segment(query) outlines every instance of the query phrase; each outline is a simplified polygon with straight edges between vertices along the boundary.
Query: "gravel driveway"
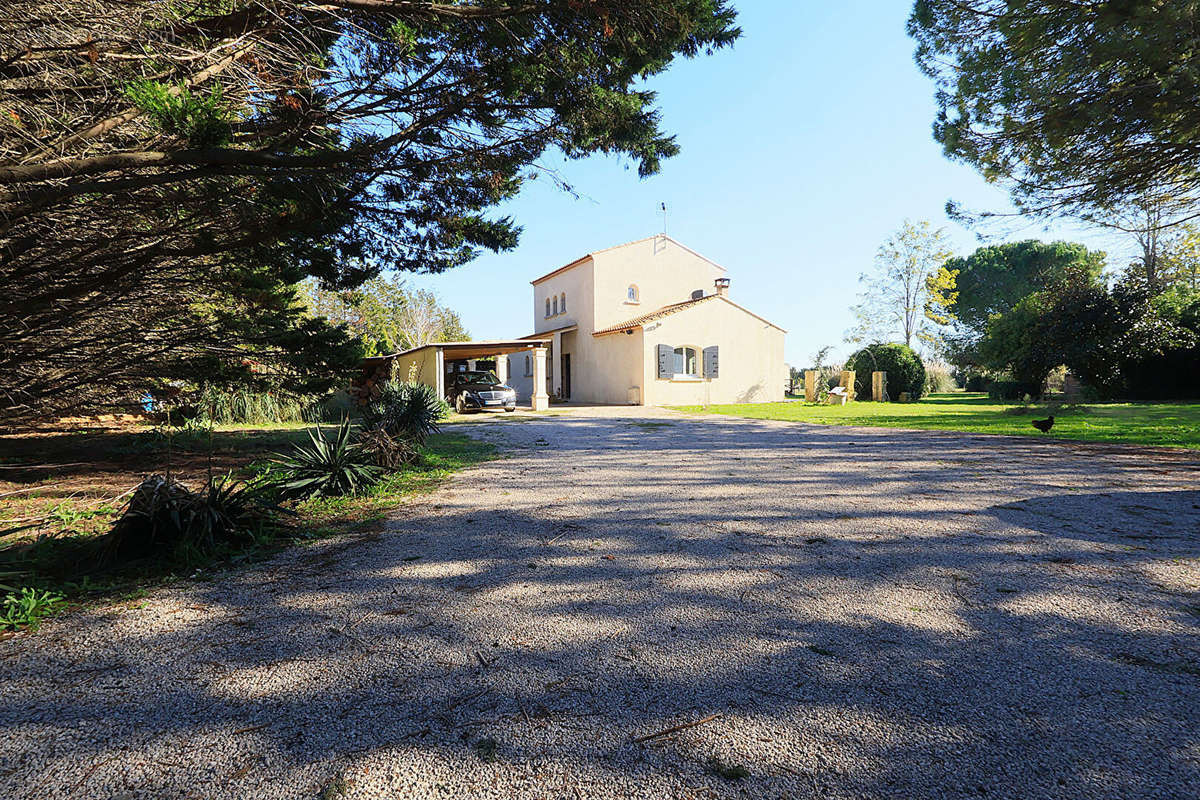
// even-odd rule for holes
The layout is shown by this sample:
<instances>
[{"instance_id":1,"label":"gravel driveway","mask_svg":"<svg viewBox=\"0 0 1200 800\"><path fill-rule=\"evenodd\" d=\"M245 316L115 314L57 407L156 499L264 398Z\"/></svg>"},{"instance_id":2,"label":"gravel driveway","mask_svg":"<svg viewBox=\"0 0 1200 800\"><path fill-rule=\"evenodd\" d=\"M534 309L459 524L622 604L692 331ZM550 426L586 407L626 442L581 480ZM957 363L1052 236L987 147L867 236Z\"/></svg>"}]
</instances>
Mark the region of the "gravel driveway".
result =
<instances>
[{"instance_id":1,"label":"gravel driveway","mask_svg":"<svg viewBox=\"0 0 1200 800\"><path fill-rule=\"evenodd\" d=\"M500 418L460 428L502 444L508 457L472 470L400 511L383 535L333 540L201 583L159 590L144 600L62 618L35 635L0 641L0 798L704 798L1200 798L1200 498L1196 457L1029 440L675 416L670 412L607 408L525 421Z\"/></svg>"}]
</instances>

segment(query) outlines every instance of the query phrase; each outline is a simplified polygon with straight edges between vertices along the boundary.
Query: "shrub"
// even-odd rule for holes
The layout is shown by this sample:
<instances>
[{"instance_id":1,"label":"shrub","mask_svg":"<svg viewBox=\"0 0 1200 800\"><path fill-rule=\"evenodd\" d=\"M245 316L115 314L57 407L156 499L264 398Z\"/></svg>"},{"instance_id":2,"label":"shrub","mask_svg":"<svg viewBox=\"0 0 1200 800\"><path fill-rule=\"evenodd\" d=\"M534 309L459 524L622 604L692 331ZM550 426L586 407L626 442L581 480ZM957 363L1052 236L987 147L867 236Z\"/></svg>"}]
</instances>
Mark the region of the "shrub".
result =
<instances>
[{"instance_id":1,"label":"shrub","mask_svg":"<svg viewBox=\"0 0 1200 800\"><path fill-rule=\"evenodd\" d=\"M102 561L127 560L164 554L174 558L186 559L190 556L208 554L241 541L253 541L250 529L256 505L253 488L228 476L210 480L200 492L194 492L176 481L160 476L147 477L135 490L125 511L102 541Z\"/></svg>"},{"instance_id":2,"label":"shrub","mask_svg":"<svg viewBox=\"0 0 1200 800\"><path fill-rule=\"evenodd\" d=\"M876 344L864 348L853 355L846 363L846 369L855 371L855 391L860 399L869 399L872 395L872 373L877 370L887 373L888 396L895 401L901 393L907 392L911 400L918 400L925 392L925 368L920 358L912 348L901 344Z\"/></svg>"},{"instance_id":3,"label":"shrub","mask_svg":"<svg viewBox=\"0 0 1200 800\"><path fill-rule=\"evenodd\" d=\"M368 427L383 430L393 437L399 437L418 445L423 444L429 435L439 430L438 422L449 414L449 407L433 388L421 383L387 381L380 385L380 395L368 403L364 410L364 421Z\"/></svg>"},{"instance_id":4,"label":"shrub","mask_svg":"<svg viewBox=\"0 0 1200 800\"><path fill-rule=\"evenodd\" d=\"M407 440L394 437L381 428L371 428L359 432L358 442L376 466L388 470L393 470L403 465L415 462L419 457L419 453L413 444Z\"/></svg>"},{"instance_id":5,"label":"shrub","mask_svg":"<svg viewBox=\"0 0 1200 800\"><path fill-rule=\"evenodd\" d=\"M988 386L988 394L990 399L1004 401L1013 401L1022 400L1025 396L1036 397L1041 395L1040 388L1036 388L1031 384L1015 380L994 380Z\"/></svg>"},{"instance_id":6,"label":"shrub","mask_svg":"<svg viewBox=\"0 0 1200 800\"><path fill-rule=\"evenodd\" d=\"M987 391L988 384L988 380L984 375L978 374L973 374L966 378L964 385L965 391L970 392L982 392Z\"/></svg>"},{"instance_id":7,"label":"shrub","mask_svg":"<svg viewBox=\"0 0 1200 800\"><path fill-rule=\"evenodd\" d=\"M372 462L372 455L361 444L351 441L351 425L349 419L344 419L332 441L326 438L319 428L309 430L310 445L297 445L290 455L281 455L276 461L280 468L280 476L275 484L278 492L284 499L306 499L317 496L335 496L358 493L376 482L382 474L381 468Z\"/></svg>"}]
</instances>

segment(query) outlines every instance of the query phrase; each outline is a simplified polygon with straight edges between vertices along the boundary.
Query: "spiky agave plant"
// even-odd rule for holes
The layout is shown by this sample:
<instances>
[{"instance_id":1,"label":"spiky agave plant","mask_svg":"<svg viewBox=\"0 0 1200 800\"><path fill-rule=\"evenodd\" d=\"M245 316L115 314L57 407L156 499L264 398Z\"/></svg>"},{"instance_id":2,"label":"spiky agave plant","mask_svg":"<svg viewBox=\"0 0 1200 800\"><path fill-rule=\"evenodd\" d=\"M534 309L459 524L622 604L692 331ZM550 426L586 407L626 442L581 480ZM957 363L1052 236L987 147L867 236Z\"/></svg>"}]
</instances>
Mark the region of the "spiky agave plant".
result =
<instances>
[{"instance_id":1,"label":"spiky agave plant","mask_svg":"<svg viewBox=\"0 0 1200 800\"><path fill-rule=\"evenodd\" d=\"M448 414L449 408L434 388L421 383L388 381L381 384L379 396L370 402L364 410L364 418L369 428L382 429L392 436L408 440L417 446L423 444L428 436L439 431L438 422Z\"/></svg>"},{"instance_id":2,"label":"spiky agave plant","mask_svg":"<svg viewBox=\"0 0 1200 800\"><path fill-rule=\"evenodd\" d=\"M318 427L308 430L310 443L297 445L289 455L279 455L275 462L281 467L280 479L276 487L283 499L306 499L316 496L335 496L357 493L375 483L383 471L371 461L371 455L351 438L351 424L348 418L343 420L332 440L328 439Z\"/></svg>"}]
</instances>

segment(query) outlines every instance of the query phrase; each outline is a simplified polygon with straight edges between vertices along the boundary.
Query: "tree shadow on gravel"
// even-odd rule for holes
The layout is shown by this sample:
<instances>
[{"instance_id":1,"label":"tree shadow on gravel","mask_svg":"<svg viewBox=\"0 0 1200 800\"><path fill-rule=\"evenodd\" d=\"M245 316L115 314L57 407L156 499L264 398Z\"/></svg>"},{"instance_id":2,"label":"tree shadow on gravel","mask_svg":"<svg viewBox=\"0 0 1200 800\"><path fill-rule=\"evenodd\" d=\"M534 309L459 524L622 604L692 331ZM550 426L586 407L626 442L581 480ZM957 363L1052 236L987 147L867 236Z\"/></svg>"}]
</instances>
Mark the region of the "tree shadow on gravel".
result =
<instances>
[{"instance_id":1,"label":"tree shadow on gravel","mask_svg":"<svg viewBox=\"0 0 1200 800\"><path fill-rule=\"evenodd\" d=\"M448 796L537 797L627 795L806 797L1193 797L1200 786L1200 723L1190 711L1200 699L1200 600L1192 583L1200 550L1200 499L1187 487L1186 462L1067 456L1022 443L981 450L978 443L900 432L818 431L708 421L640 431L619 420L558 419L503 427L511 458L476 469L424 504L412 506L383 535L326 543L156 597L144 608L119 607L53 624L34 640L2 642L6 679L0 690L0 794L13 797L138 796L313 796L342 775L368 793L407 796L445 785ZM708 723L638 742L634 739L715 715ZM745 767L748 777L731 780L712 764Z\"/></svg>"}]
</instances>

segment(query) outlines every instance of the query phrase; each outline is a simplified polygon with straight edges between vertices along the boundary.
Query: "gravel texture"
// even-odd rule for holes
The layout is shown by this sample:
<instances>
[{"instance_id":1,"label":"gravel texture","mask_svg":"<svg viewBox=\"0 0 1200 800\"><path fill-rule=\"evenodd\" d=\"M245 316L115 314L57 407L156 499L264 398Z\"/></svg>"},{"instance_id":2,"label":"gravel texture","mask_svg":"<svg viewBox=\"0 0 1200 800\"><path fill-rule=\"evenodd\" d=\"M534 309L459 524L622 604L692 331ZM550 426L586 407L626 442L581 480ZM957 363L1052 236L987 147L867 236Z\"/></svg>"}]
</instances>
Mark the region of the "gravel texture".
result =
<instances>
[{"instance_id":1,"label":"gravel texture","mask_svg":"<svg viewBox=\"0 0 1200 800\"><path fill-rule=\"evenodd\" d=\"M135 602L74 614L0 643L0 797L9 798L1044 798L1200 798L1200 496L1196 455L978 436L684 417L664 411L601 408L530 420L491 418L462 429L502 444L508 457L465 472L444 488L399 510L382 535L328 541L203 582L163 589ZM634 739L713 716L711 721L639 743Z\"/></svg>"}]
</instances>

